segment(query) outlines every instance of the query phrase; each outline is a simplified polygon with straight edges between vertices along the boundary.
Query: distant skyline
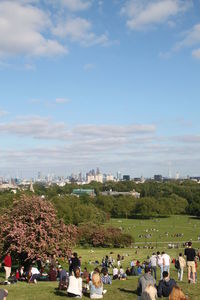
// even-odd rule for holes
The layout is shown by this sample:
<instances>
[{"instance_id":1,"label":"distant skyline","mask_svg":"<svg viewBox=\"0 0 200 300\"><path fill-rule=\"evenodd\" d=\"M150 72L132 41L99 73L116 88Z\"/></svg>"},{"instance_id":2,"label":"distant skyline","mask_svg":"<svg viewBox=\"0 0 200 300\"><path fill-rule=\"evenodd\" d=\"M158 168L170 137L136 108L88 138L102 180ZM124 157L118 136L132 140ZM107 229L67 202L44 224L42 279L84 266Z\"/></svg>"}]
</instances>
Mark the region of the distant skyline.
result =
<instances>
[{"instance_id":1,"label":"distant skyline","mask_svg":"<svg viewBox=\"0 0 200 300\"><path fill-rule=\"evenodd\" d=\"M173 177L178 170L181 176L196 176L200 174L200 42L200 1L183 0L1 0L0 6L0 175L21 173L25 176L33 176L39 171L46 173L64 174L76 173L98 167L106 173L115 173L119 170L125 175L150 177L156 174L168 175L169 166Z\"/></svg>"}]
</instances>

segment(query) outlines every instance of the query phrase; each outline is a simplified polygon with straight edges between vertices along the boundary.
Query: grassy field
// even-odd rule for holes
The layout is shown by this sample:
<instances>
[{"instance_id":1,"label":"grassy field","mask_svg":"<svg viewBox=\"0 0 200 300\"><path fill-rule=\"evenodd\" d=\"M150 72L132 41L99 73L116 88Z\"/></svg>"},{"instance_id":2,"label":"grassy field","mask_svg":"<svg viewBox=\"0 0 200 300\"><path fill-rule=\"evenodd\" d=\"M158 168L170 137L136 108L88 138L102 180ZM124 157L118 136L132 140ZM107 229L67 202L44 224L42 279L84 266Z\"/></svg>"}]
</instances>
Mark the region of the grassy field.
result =
<instances>
[{"instance_id":1,"label":"grassy field","mask_svg":"<svg viewBox=\"0 0 200 300\"><path fill-rule=\"evenodd\" d=\"M187 241L191 239L194 241L198 241L198 236L200 236L200 219L194 217L179 215L177 216L172 216L165 218L156 218L143 220L139 219L112 219L105 225L110 225L115 226L122 229L124 233L128 233L132 235L137 245L142 244L154 243L160 244L173 242L182 244L183 241ZM196 244L196 246L200 246L200 241ZM179 236L177 237L177 233Z\"/></svg>"},{"instance_id":2,"label":"grassy field","mask_svg":"<svg viewBox=\"0 0 200 300\"><path fill-rule=\"evenodd\" d=\"M200 220L184 216L175 216L175 217L147 220L113 220L109 223L118 227L122 227L124 232L129 232L134 236L136 243L140 243L140 249L131 248L121 249L76 249L82 261L82 267L87 266L90 271L96 266L95 261L101 262L102 256L108 255L112 252L112 256L115 260L118 253L124 256L125 258L122 264L124 269L128 266L133 258L142 261L155 250L164 250L173 258L177 257L178 253L184 249L167 249L167 243L175 241L181 245L183 240L184 241L191 239L195 241L200 233ZM66 298L66 292L60 292L56 289L58 285L57 283L51 283L41 282L36 285L23 283L18 282L16 285L6 286L9 292L8 300L32 300L37 299L41 300L62 299ZM135 292L137 285L138 277L129 277L128 281L114 281L112 285L104 287L109 291L104 297L105 299L114 300L129 299L136 300L137 296ZM181 284L178 283L185 293L189 296L191 300L200 300L200 283L193 285L187 284L186 271L185 269L183 281ZM146 234L145 230L154 229L157 231L149 231L153 234L151 239L144 238L139 238L138 235ZM177 272L173 265L171 267L171 276L177 281ZM144 249L143 246L148 243L152 243L156 249ZM184 233L183 237L176 238L170 236L179 233ZM199 243L194 243L194 247L197 249L200 245ZM198 266L198 279L200 275L200 263ZM168 236L164 236L166 232L168 232ZM83 297L83 299L87 299L87 297Z\"/></svg>"}]
</instances>

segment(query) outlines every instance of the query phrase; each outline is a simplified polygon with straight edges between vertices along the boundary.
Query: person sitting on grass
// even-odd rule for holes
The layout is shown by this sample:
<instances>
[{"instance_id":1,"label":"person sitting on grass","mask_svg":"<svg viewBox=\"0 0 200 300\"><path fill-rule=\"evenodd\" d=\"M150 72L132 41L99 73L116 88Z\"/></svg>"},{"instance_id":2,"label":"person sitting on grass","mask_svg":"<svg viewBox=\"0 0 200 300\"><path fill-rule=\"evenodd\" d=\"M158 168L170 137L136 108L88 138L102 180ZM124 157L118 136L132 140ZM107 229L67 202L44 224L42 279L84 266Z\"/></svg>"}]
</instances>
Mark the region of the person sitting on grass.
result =
<instances>
[{"instance_id":1,"label":"person sitting on grass","mask_svg":"<svg viewBox=\"0 0 200 300\"><path fill-rule=\"evenodd\" d=\"M109 276L107 268L104 268L102 271L102 277L101 277L103 284L112 284L112 281L110 276Z\"/></svg>"},{"instance_id":2,"label":"person sitting on grass","mask_svg":"<svg viewBox=\"0 0 200 300\"><path fill-rule=\"evenodd\" d=\"M74 275L71 275L69 278L69 284L67 289L67 293L69 297L83 298L82 297L82 280L80 272L80 268L78 267L77 266L74 270Z\"/></svg>"},{"instance_id":3,"label":"person sitting on grass","mask_svg":"<svg viewBox=\"0 0 200 300\"><path fill-rule=\"evenodd\" d=\"M172 291L169 296L169 300L188 300L188 298L189 297L185 296L180 287L176 286L174 286L172 290Z\"/></svg>"},{"instance_id":4,"label":"person sitting on grass","mask_svg":"<svg viewBox=\"0 0 200 300\"><path fill-rule=\"evenodd\" d=\"M6 299L8 295L8 291L5 289L0 289L0 300L6 300Z\"/></svg>"},{"instance_id":5,"label":"person sitting on grass","mask_svg":"<svg viewBox=\"0 0 200 300\"><path fill-rule=\"evenodd\" d=\"M99 299L103 298L103 294L104 294L108 291L104 290L103 289L103 284L101 280L100 274L97 272L93 272L92 279L89 284L90 290L90 298L93 299Z\"/></svg>"},{"instance_id":6,"label":"person sitting on grass","mask_svg":"<svg viewBox=\"0 0 200 300\"><path fill-rule=\"evenodd\" d=\"M151 274L151 268L147 266L145 268L145 274L140 277L138 281L137 292L139 297L137 298L140 299L142 294L145 290L148 285L152 285L155 286L156 282L152 275Z\"/></svg>"},{"instance_id":7,"label":"person sitting on grass","mask_svg":"<svg viewBox=\"0 0 200 300\"><path fill-rule=\"evenodd\" d=\"M115 266L114 265L113 272L113 280L115 280L119 278L119 271L117 267Z\"/></svg>"},{"instance_id":8,"label":"person sitting on grass","mask_svg":"<svg viewBox=\"0 0 200 300\"><path fill-rule=\"evenodd\" d=\"M161 280L159 281L158 290L158 297L169 297L170 294L174 286L176 286L176 281L174 279L170 279L169 274L167 271L163 271L163 280Z\"/></svg>"},{"instance_id":9,"label":"person sitting on grass","mask_svg":"<svg viewBox=\"0 0 200 300\"><path fill-rule=\"evenodd\" d=\"M133 275L131 273L130 267L127 267L126 271L126 275L129 276Z\"/></svg>"},{"instance_id":10,"label":"person sitting on grass","mask_svg":"<svg viewBox=\"0 0 200 300\"><path fill-rule=\"evenodd\" d=\"M156 287L152 285L148 285L145 290L142 294L141 296L141 300L156 300L157 298L157 291Z\"/></svg>"},{"instance_id":11,"label":"person sitting on grass","mask_svg":"<svg viewBox=\"0 0 200 300\"><path fill-rule=\"evenodd\" d=\"M57 281L57 272L55 268L51 265L50 268L48 275L49 279L49 281Z\"/></svg>"},{"instance_id":12,"label":"person sitting on grass","mask_svg":"<svg viewBox=\"0 0 200 300\"><path fill-rule=\"evenodd\" d=\"M69 277L65 269L62 268L62 266L59 266L59 290L67 290L68 283L69 281Z\"/></svg>"},{"instance_id":13,"label":"person sitting on grass","mask_svg":"<svg viewBox=\"0 0 200 300\"><path fill-rule=\"evenodd\" d=\"M119 272L119 279L122 280L126 280L127 275L126 274L124 271L123 267L121 265Z\"/></svg>"},{"instance_id":14,"label":"person sitting on grass","mask_svg":"<svg viewBox=\"0 0 200 300\"><path fill-rule=\"evenodd\" d=\"M28 272L27 281L28 279L28 283L37 283L37 280L40 279L41 274L40 273L37 267L31 266L30 267Z\"/></svg>"}]
</instances>

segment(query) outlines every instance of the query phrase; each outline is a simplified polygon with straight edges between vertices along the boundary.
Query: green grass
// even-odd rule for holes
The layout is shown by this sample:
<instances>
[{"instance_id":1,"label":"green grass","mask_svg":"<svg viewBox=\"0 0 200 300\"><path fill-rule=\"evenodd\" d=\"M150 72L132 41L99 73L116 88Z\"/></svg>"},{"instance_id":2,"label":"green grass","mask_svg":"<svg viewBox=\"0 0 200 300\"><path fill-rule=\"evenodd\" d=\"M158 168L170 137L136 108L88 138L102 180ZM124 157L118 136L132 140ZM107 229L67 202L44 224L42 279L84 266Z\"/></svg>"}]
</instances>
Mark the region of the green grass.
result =
<instances>
[{"instance_id":1,"label":"green grass","mask_svg":"<svg viewBox=\"0 0 200 300\"><path fill-rule=\"evenodd\" d=\"M136 243L142 242L143 244L139 244L141 248L137 250L137 255L135 248L117 249L75 249L82 258L82 267L87 266L90 271L97 265L92 264L97 260L101 262L102 257L106 255L110 255L110 252L113 252L112 256L116 259L117 254L124 255L125 259L122 264L125 269L129 264L131 259L138 259L142 261L155 250L163 250L167 251L172 258L175 258L182 249L167 249L167 243L171 241L176 241L181 244L181 242L191 239L195 241L200 233L200 220L186 216L172 216L174 217L149 220L134 220L116 219L109 222L116 227L122 226L124 232L128 232L134 236ZM58 283L41 282L36 285L18 282L16 285L5 286L9 292L8 300L41 300L62 299L66 298L66 292L60 292L56 290ZM138 277L129 277L128 281L113 281L113 285L105 287L108 291L104 298L110 300L118 300L125 299L136 300L137 296L134 292L137 286ZM186 270L185 268L183 282L180 284L178 283L185 293L188 294L191 300L200 300L200 282L195 285L190 285L187 283ZM145 229L156 228L158 232L152 231L152 239L139 239L138 234L145 234ZM176 233L184 233L183 238L171 238L171 236L163 236L165 232L169 232L169 235ZM144 243L155 242L155 244L151 244L158 247L154 250L147 249L143 249ZM171 267L171 277L177 280L177 272L173 265ZM194 243L194 247L200 246L200 243ZM199 269L200 265L198 265L198 280L200 275ZM83 299L88 299L87 297L83 297ZM158 236L162 234L162 238ZM166 244L159 242L167 242Z\"/></svg>"},{"instance_id":2,"label":"green grass","mask_svg":"<svg viewBox=\"0 0 200 300\"><path fill-rule=\"evenodd\" d=\"M134 239L136 244L154 243L160 244L173 242L174 243L182 243L183 241L187 241L191 239L196 242L200 233L200 219L188 216L180 215L172 216L164 218L160 218L144 219L145 220L137 219L111 219L105 226L111 225L122 229L124 233L128 233L132 235ZM145 238L144 236L151 233L152 237L150 238ZM183 237L177 237L173 235L177 234L182 234L183 232ZM200 240L195 246L200 246ZM143 235L143 238L139 238L139 235Z\"/></svg>"}]
</instances>

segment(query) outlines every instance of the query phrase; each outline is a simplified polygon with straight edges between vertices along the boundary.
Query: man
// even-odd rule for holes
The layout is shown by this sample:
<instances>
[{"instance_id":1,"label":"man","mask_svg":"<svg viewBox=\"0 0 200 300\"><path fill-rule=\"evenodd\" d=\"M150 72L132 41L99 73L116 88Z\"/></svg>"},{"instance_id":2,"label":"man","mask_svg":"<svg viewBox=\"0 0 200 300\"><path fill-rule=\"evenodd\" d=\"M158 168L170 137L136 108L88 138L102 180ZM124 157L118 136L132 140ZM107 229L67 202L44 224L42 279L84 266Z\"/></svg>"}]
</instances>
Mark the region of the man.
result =
<instances>
[{"instance_id":1,"label":"man","mask_svg":"<svg viewBox=\"0 0 200 300\"><path fill-rule=\"evenodd\" d=\"M154 276L155 280L157 279L156 273L157 267L157 257L155 253L154 252L150 258L151 270L151 275Z\"/></svg>"},{"instance_id":2,"label":"man","mask_svg":"<svg viewBox=\"0 0 200 300\"><path fill-rule=\"evenodd\" d=\"M170 265L171 261L170 256L164 252L162 252L163 267L163 271L165 271L169 273L170 269Z\"/></svg>"},{"instance_id":3,"label":"man","mask_svg":"<svg viewBox=\"0 0 200 300\"><path fill-rule=\"evenodd\" d=\"M195 263L196 252L195 251L192 247L192 242L188 242L188 248L185 249L184 255L185 255L187 260L188 276L188 280L189 284L191 282L190 277L191 277L191 273L192 273L193 283L195 283L195 274L196 270Z\"/></svg>"},{"instance_id":4,"label":"man","mask_svg":"<svg viewBox=\"0 0 200 300\"><path fill-rule=\"evenodd\" d=\"M148 285L152 285L155 286L156 282L152 275L151 274L151 268L147 266L145 268L145 274L140 277L138 281L137 291L138 293L138 300L142 298L141 297L142 294L145 290Z\"/></svg>"},{"instance_id":5,"label":"man","mask_svg":"<svg viewBox=\"0 0 200 300\"><path fill-rule=\"evenodd\" d=\"M176 281L174 279L170 279L169 274L167 271L163 271L163 280L160 280L159 283L157 293L158 293L158 297L169 297L170 294L174 286L176 285Z\"/></svg>"},{"instance_id":6,"label":"man","mask_svg":"<svg viewBox=\"0 0 200 300\"><path fill-rule=\"evenodd\" d=\"M12 264L12 260L9 252L8 252L4 259L4 267L6 275L5 276L5 282L8 283L8 278L10 277Z\"/></svg>"}]
</instances>

